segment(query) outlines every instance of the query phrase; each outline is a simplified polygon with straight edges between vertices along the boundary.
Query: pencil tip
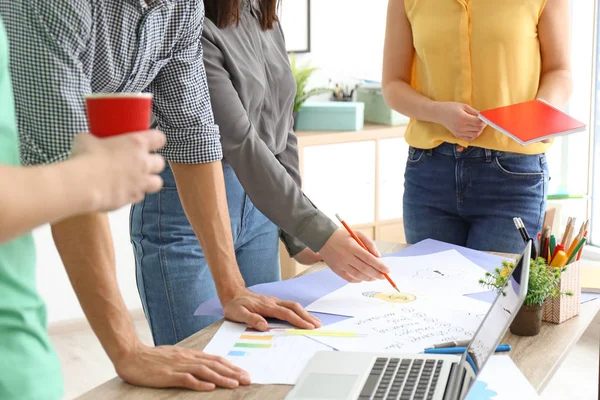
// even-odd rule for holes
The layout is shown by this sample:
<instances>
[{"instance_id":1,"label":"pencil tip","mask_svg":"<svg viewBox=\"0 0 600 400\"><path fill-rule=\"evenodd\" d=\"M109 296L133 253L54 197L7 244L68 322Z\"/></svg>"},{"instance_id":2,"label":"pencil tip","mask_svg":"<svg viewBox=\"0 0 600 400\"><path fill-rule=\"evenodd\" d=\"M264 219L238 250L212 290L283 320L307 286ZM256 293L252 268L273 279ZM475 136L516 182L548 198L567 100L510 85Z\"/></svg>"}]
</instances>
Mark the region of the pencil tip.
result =
<instances>
[{"instance_id":1,"label":"pencil tip","mask_svg":"<svg viewBox=\"0 0 600 400\"><path fill-rule=\"evenodd\" d=\"M337 219L341 222L342 222L342 219L340 215L336 213L335 215Z\"/></svg>"},{"instance_id":2,"label":"pencil tip","mask_svg":"<svg viewBox=\"0 0 600 400\"><path fill-rule=\"evenodd\" d=\"M395 290L399 293L400 293L400 290L395 286L394 285Z\"/></svg>"}]
</instances>

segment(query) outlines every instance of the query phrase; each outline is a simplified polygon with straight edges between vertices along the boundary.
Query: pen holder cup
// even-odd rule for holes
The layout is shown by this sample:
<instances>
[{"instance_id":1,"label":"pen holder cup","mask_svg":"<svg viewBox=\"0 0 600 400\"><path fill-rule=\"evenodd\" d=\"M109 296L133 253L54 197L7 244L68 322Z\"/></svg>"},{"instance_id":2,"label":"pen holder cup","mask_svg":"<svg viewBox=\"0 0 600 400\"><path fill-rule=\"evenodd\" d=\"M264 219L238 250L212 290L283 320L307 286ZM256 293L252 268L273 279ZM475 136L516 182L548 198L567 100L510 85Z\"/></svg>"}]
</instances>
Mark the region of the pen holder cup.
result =
<instances>
[{"instance_id":1,"label":"pen holder cup","mask_svg":"<svg viewBox=\"0 0 600 400\"><path fill-rule=\"evenodd\" d=\"M568 320L578 315L580 311L581 277L580 261L576 261L568 265L566 270L561 275L559 286L560 292L572 292L574 296L568 296L564 295L557 297L548 299L544 304L543 313L543 321L559 324Z\"/></svg>"}]
</instances>

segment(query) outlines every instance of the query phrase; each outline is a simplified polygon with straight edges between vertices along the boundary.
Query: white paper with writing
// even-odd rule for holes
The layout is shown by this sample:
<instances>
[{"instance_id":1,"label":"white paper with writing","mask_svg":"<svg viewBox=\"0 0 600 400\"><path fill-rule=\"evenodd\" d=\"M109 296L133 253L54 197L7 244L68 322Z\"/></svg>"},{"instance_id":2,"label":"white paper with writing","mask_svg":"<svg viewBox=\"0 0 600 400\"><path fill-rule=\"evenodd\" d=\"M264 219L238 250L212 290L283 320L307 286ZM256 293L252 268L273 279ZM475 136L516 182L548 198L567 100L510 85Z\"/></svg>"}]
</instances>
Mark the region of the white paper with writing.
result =
<instances>
[{"instance_id":1,"label":"white paper with writing","mask_svg":"<svg viewBox=\"0 0 600 400\"><path fill-rule=\"evenodd\" d=\"M357 332L365 336L353 338L339 337L326 337L312 336L315 340L341 351L362 351L406 353L417 353L436 344L457 340L471 339L489 308L490 304L462 296L448 298L445 302L434 307L428 306L418 306L411 304L402 305L394 310L370 316L356 317L327 326L326 330Z\"/></svg>"}]
</instances>

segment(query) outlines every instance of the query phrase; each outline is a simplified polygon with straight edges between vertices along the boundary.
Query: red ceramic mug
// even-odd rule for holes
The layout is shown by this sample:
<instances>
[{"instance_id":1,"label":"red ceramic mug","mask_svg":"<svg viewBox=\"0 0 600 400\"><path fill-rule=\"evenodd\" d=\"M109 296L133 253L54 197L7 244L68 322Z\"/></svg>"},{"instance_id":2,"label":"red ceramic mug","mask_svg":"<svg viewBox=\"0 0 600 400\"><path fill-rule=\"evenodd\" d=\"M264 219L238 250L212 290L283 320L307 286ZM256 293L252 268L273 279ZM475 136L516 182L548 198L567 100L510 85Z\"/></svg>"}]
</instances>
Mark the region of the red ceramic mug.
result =
<instances>
[{"instance_id":1,"label":"red ceramic mug","mask_svg":"<svg viewBox=\"0 0 600 400\"><path fill-rule=\"evenodd\" d=\"M85 96L89 127L91 133L98 137L108 137L128 133L147 130L150 128L151 116L152 94L148 93L96 93Z\"/></svg>"}]
</instances>

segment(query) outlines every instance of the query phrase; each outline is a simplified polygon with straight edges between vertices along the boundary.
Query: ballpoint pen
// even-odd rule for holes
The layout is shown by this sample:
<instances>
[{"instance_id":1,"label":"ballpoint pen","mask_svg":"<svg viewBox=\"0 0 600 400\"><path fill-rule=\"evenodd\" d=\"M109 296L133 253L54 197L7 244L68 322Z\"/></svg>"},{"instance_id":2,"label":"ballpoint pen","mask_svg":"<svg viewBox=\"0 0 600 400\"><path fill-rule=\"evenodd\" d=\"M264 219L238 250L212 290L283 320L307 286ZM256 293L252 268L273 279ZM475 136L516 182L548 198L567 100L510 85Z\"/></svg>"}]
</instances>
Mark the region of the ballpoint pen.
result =
<instances>
[{"instance_id":1,"label":"ballpoint pen","mask_svg":"<svg viewBox=\"0 0 600 400\"><path fill-rule=\"evenodd\" d=\"M424 350L435 349L443 348L456 347L464 347L468 346L471 341L472 340L459 340L455 341L447 342L444 343L436 344Z\"/></svg>"},{"instance_id":2,"label":"ballpoint pen","mask_svg":"<svg viewBox=\"0 0 600 400\"><path fill-rule=\"evenodd\" d=\"M351 236L363 249L371 253L367 247L364 244L341 217L340 216L339 214L336 214L337 219L338 219ZM389 276L385 273L382 274L397 292L401 292L400 291L397 286Z\"/></svg>"},{"instance_id":3,"label":"ballpoint pen","mask_svg":"<svg viewBox=\"0 0 600 400\"><path fill-rule=\"evenodd\" d=\"M532 239L528 232L524 223L521 218L518 218L522 231L523 230L526 240L525 238L525 242L526 242L531 239ZM532 243L532 249L536 249L534 248L536 247L534 243Z\"/></svg>"},{"instance_id":4,"label":"ballpoint pen","mask_svg":"<svg viewBox=\"0 0 600 400\"><path fill-rule=\"evenodd\" d=\"M530 240L532 241L531 252L531 257L532 259L536 259L538 255L536 248L535 242L529 235L523 222L521 218L515 217L513 221L519 232L525 244Z\"/></svg>"},{"instance_id":5,"label":"ballpoint pen","mask_svg":"<svg viewBox=\"0 0 600 400\"><path fill-rule=\"evenodd\" d=\"M521 225L519 221L519 218L516 217L512 219L514 223L524 242L527 242L528 238L525 231Z\"/></svg>"},{"instance_id":6,"label":"ballpoint pen","mask_svg":"<svg viewBox=\"0 0 600 400\"><path fill-rule=\"evenodd\" d=\"M424 352L426 354L457 354L464 353L467 348L465 347L446 347L448 348L443 348L425 349ZM508 352L512 349L510 345L506 344L502 344L497 346L495 352Z\"/></svg>"}]
</instances>

